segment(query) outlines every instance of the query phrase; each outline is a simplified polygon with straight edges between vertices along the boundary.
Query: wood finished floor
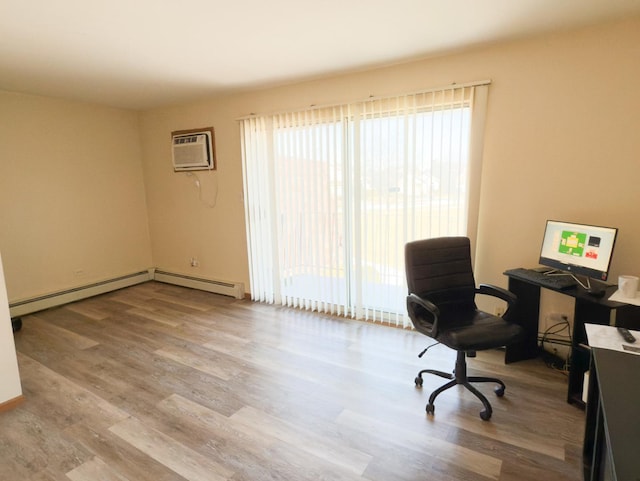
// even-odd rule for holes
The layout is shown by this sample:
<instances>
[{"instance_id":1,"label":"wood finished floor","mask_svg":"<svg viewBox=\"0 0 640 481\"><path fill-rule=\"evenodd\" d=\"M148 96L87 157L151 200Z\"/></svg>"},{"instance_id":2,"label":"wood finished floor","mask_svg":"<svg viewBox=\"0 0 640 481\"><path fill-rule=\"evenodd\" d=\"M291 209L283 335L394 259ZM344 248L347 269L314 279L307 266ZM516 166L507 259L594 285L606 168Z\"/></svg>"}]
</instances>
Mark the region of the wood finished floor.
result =
<instances>
[{"instance_id":1,"label":"wood finished floor","mask_svg":"<svg viewBox=\"0 0 640 481\"><path fill-rule=\"evenodd\" d=\"M264 481L268 480L387 481L581 480L581 447L585 413L565 402L566 378L535 360L505 365L500 351L483 352L469 362L470 374L495 373L508 384L505 398L496 399L489 384L479 388L490 397L495 414L489 423L479 419L480 403L462 388L451 389L437 398L435 417L426 417L425 406L429 392L445 380L426 375L423 389L416 389L413 380L418 370L427 366L447 370L453 367L455 354L437 345L421 360L416 356L430 341L415 332L261 304L153 282L23 317L24 328L15 337L26 403L0 415L0 481Z\"/></svg>"}]
</instances>

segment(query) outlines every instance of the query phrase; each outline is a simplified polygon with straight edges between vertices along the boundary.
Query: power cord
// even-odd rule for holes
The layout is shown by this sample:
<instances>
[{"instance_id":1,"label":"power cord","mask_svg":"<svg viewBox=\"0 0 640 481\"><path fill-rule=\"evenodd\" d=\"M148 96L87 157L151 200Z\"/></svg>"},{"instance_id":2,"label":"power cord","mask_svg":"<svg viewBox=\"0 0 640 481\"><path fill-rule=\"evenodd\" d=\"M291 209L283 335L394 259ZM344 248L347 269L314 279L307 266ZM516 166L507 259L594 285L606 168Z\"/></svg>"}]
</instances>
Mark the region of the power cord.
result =
<instances>
[{"instance_id":1,"label":"power cord","mask_svg":"<svg viewBox=\"0 0 640 481\"><path fill-rule=\"evenodd\" d=\"M217 181L217 177L213 177L213 187L214 191L212 203L204 199L202 193L202 185L199 176L194 172L186 172L187 177L192 177L195 185L198 191L198 198L200 202L204 205L209 208L214 208L217 202L218 188Z\"/></svg>"},{"instance_id":2,"label":"power cord","mask_svg":"<svg viewBox=\"0 0 640 481\"><path fill-rule=\"evenodd\" d=\"M542 334L539 340L540 341L539 346L543 353L547 352L544 348L545 342L552 344L557 344L571 347L571 326L566 316L563 316L563 321L549 326ZM569 372L569 357L564 359L564 364L560 369L553 358L545 360L547 367L558 370L566 374ZM565 338L552 338L549 336L555 336L566 330L567 334Z\"/></svg>"}]
</instances>

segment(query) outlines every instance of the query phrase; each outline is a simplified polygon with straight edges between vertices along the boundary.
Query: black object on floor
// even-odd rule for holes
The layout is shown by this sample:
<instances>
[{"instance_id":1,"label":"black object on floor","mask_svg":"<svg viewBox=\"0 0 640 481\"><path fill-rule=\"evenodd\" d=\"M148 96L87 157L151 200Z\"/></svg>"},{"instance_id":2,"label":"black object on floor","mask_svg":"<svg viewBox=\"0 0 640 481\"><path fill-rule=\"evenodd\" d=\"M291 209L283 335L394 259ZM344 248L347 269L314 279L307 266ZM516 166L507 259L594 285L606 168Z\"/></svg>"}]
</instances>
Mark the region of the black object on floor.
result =
<instances>
[{"instance_id":1,"label":"black object on floor","mask_svg":"<svg viewBox=\"0 0 640 481\"><path fill-rule=\"evenodd\" d=\"M16 318L12 318L11 320L12 324L12 328L14 333L18 331L22 328L22 319L18 317Z\"/></svg>"}]
</instances>

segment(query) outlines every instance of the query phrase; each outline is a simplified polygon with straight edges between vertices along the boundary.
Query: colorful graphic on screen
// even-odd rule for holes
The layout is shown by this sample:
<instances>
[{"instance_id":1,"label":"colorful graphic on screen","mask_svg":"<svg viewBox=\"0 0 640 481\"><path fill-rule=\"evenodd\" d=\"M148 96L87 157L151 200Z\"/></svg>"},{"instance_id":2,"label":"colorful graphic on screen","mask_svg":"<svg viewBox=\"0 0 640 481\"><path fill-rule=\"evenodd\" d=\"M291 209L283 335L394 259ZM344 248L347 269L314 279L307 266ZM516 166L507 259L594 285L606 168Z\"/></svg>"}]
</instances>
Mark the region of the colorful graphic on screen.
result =
<instances>
[{"instance_id":1,"label":"colorful graphic on screen","mask_svg":"<svg viewBox=\"0 0 640 481\"><path fill-rule=\"evenodd\" d=\"M559 246L559 253L582 258L587 237L587 233L569 231L562 231L561 238L561 242Z\"/></svg>"}]
</instances>

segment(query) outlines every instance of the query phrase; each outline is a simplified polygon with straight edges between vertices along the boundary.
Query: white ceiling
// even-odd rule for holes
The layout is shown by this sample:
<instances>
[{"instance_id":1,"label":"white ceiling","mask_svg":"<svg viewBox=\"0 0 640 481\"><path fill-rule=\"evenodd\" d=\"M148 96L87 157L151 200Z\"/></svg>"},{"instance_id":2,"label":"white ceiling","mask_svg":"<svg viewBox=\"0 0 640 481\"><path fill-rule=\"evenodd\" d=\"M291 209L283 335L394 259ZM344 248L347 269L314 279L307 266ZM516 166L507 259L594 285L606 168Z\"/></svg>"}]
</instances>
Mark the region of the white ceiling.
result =
<instances>
[{"instance_id":1,"label":"white ceiling","mask_svg":"<svg viewBox=\"0 0 640 481\"><path fill-rule=\"evenodd\" d=\"M144 109L186 101L239 89L258 88L394 63L502 40L518 38L640 14L640 0L114 0L0 0L0 89L96 102L117 107Z\"/></svg>"}]
</instances>

